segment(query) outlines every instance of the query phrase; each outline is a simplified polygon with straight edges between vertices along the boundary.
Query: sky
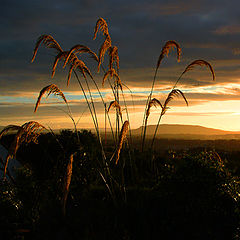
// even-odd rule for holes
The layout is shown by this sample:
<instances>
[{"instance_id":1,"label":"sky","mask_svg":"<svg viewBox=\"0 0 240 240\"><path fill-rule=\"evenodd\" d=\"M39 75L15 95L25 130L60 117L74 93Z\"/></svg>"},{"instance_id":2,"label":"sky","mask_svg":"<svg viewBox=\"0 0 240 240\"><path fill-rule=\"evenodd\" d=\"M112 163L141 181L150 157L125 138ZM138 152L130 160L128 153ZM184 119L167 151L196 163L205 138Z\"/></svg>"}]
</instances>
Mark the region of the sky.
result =
<instances>
[{"instance_id":1,"label":"sky","mask_svg":"<svg viewBox=\"0 0 240 240\"><path fill-rule=\"evenodd\" d=\"M120 69L119 73L121 80L128 88L124 88L125 99L127 103L131 127L136 128L141 127L147 97L150 91L156 64L162 48L168 40L175 40L182 49L181 61L177 62L175 49L171 50L168 57L164 58L158 72L153 96L163 102L179 76L188 64L197 59L203 59L211 64L217 77L214 82L209 69L202 67L196 67L190 72L186 73L177 86L185 95L189 103L188 108L181 98L175 98L171 103L170 108L164 116L161 123L170 124L189 124L228 130L240 131L240 16L239 12L240 2L236 0L214 0L210 1L198 0L167 1L119 0L103 1L87 0L50 1L44 0L1 0L0 31L1 31L0 46L0 126L11 124L21 125L28 121L34 120L52 128L72 128L73 124L67 113L67 107L60 98L52 96L42 99L37 114L33 112L40 90L50 84L56 84L66 96L73 116L79 128L93 128L93 122L77 80L72 76L68 87L67 83L68 68L62 69L62 63L58 65L55 76L51 79L51 70L57 52L40 45L35 61L31 63L34 46L39 36L43 34L51 34L65 51L77 44L82 44L87 46L97 53L104 39L100 32L93 41L94 28L97 20L101 17L106 20L113 45L118 46L120 61ZM97 64L85 56L83 60L90 70L100 89L107 105L114 99L110 87L107 83L102 87L103 71L97 72ZM88 79L94 99L100 127L104 127L104 108L96 89ZM161 110L153 107L149 119L149 124L156 124ZM111 109L110 114L111 121L115 122L115 112ZM106 54L103 67L108 69L108 58ZM87 89L84 80L81 76L82 85ZM126 119L126 110L123 110L123 118Z\"/></svg>"}]
</instances>

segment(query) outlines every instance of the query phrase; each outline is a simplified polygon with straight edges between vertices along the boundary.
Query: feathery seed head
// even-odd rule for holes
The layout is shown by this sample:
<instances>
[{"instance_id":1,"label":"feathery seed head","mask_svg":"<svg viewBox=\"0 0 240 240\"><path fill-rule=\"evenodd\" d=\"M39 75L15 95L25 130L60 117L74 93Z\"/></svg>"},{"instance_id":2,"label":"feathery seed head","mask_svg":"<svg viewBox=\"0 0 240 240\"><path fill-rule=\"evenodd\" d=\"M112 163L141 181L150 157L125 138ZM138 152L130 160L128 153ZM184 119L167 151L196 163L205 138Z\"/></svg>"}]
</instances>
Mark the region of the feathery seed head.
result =
<instances>
[{"instance_id":1,"label":"feathery seed head","mask_svg":"<svg viewBox=\"0 0 240 240\"><path fill-rule=\"evenodd\" d=\"M103 18L99 18L96 23L94 31L94 36L93 40L97 39L96 38L97 33L99 30L102 31L102 32L105 37L109 37L108 27L106 22Z\"/></svg>"},{"instance_id":2,"label":"feathery seed head","mask_svg":"<svg viewBox=\"0 0 240 240\"><path fill-rule=\"evenodd\" d=\"M116 107L114 108L118 109L118 112L121 117L122 117L122 113L120 104L115 100L116 101L111 101L108 108L107 112L109 112L112 107Z\"/></svg>"},{"instance_id":3,"label":"feathery seed head","mask_svg":"<svg viewBox=\"0 0 240 240\"><path fill-rule=\"evenodd\" d=\"M165 101L163 106L162 109L161 115L164 115L166 113L167 109L169 109L168 105L174 97L182 96L182 97L184 100L187 106L188 106L188 102L185 96L181 90L177 89L173 89L168 95L168 96Z\"/></svg>"},{"instance_id":4,"label":"feathery seed head","mask_svg":"<svg viewBox=\"0 0 240 240\"><path fill-rule=\"evenodd\" d=\"M168 56L170 50L175 47L177 50L177 60L180 61L181 51L180 45L175 41L171 40L169 41L167 41L163 48L162 49L162 50L157 63L157 67L158 69L160 65L162 60L165 57L163 56Z\"/></svg>"},{"instance_id":5,"label":"feathery seed head","mask_svg":"<svg viewBox=\"0 0 240 240\"><path fill-rule=\"evenodd\" d=\"M7 157L6 158L4 170L4 176L6 176L6 174L8 163L10 158L12 158L16 157L17 150L18 150L21 145L21 144L25 143L27 144L31 142L37 143L37 139L43 129L45 129L45 127L40 124L39 123L34 121L30 121L22 125L23 126L10 125L6 127L1 131L0 136L2 136L2 135L10 130L17 130L17 132L13 141L10 146Z\"/></svg>"},{"instance_id":6,"label":"feathery seed head","mask_svg":"<svg viewBox=\"0 0 240 240\"><path fill-rule=\"evenodd\" d=\"M116 82L120 87L122 91L122 85L121 80L119 76L116 72L114 68L113 68L111 69L110 69L105 73L103 78L102 85L104 87L105 80L106 80L109 75L110 75L111 78L115 77L116 81Z\"/></svg>"},{"instance_id":7,"label":"feathery seed head","mask_svg":"<svg viewBox=\"0 0 240 240\"><path fill-rule=\"evenodd\" d=\"M68 53L68 54L65 60L63 68L65 67L69 59L72 54L73 53L77 54L86 53L90 54L90 55L94 60L98 62L99 60L98 61L98 56L89 48L86 46L78 44L78 45L73 46Z\"/></svg>"},{"instance_id":8,"label":"feathery seed head","mask_svg":"<svg viewBox=\"0 0 240 240\"><path fill-rule=\"evenodd\" d=\"M119 141L117 149L116 158L115 164L117 164L120 156L120 154L122 147L124 141L127 135L129 127L129 122L127 121L125 121L122 127L119 137Z\"/></svg>"},{"instance_id":9,"label":"feathery seed head","mask_svg":"<svg viewBox=\"0 0 240 240\"><path fill-rule=\"evenodd\" d=\"M53 94L59 96L63 99L66 104L67 104L67 101L62 91L54 84L51 84L45 87L40 91L38 99L36 103L34 112L36 112L40 104L41 99L44 94L47 93L47 97L51 94Z\"/></svg>"},{"instance_id":10,"label":"feathery seed head","mask_svg":"<svg viewBox=\"0 0 240 240\"><path fill-rule=\"evenodd\" d=\"M66 211L66 206L67 198L68 194L71 181L72 173L73 157L74 154L71 154L68 162L66 172L63 183L63 188L62 205L63 215L65 215Z\"/></svg>"},{"instance_id":11,"label":"feathery seed head","mask_svg":"<svg viewBox=\"0 0 240 240\"><path fill-rule=\"evenodd\" d=\"M119 68L119 63L118 48L115 46L111 47L109 49L110 62L109 60L109 69L112 69L113 67L114 61L116 64L118 70Z\"/></svg>"},{"instance_id":12,"label":"feathery seed head","mask_svg":"<svg viewBox=\"0 0 240 240\"><path fill-rule=\"evenodd\" d=\"M156 108L157 104L162 108L163 108L162 104L161 103L158 99L154 98L152 100L151 98L151 102L150 100L148 106L146 113L146 121L150 114L150 108L153 106L155 106Z\"/></svg>"},{"instance_id":13,"label":"feathery seed head","mask_svg":"<svg viewBox=\"0 0 240 240\"><path fill-rule=\"evenodd\" d=\"M50 35L41 35L38 39L36 43L33 55L31 62L33 62L35 58L39 47L42 42L47 48L53 48L57 50L58 52L62 52L63 51L62 49L56 40Z\"/></svg>"},{"instance_id":14,"label":"feathery seed head","mask_svg":"<svg viewBox=\"0 0 240 240\"><path fill-rule=\"evenodd\" d=\"M194 70L192 69L196 66L206 66L211 72L213 80L215 80L215 74L213 69L211 65L211 64L204 60L196 60L194 61L190 64L189 64L181 75L182 75L191 70Z\"/></svg>"}]
</instances>

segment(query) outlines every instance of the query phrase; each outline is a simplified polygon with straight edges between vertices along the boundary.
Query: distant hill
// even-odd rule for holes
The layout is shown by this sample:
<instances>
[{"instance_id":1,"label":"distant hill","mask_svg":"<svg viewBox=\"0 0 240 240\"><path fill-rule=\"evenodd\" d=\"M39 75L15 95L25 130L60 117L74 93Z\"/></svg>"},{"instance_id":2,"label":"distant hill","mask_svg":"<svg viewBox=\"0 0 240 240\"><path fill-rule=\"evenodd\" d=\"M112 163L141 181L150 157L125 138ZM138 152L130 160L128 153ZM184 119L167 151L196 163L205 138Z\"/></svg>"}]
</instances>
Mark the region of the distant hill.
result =
<instances>
[{"instance_id":1,"label":"distant hill","mask_svg":"<svg viewBox=\"0 0 240 240\"><path fill-rule=\"evenodd\" d=\"M189 140L194 139L205 140L228 139L240 139L240 131L226 131L218 129L204 127L199 125L191 125L171 124L162 124L158 127L157 138L166 139L185 139ZM153 136L155 129L156 125L148 125L147 128L146 134L146 138L151 137ZM141 135L142 127L140 127L136 129L132 129L132 135L135 137L140 137ZM101 135L104 136L105 130L104 128L100 128ZM111 135L111 131L108 127L106 130L107 135ZM54 132L57 133L65 129L55 129ZM94 133L95 133L95 129L89 129L91 128L87 129L90 130ZM69 130L73 130L75 129L71 129ZM80 130L82 129L77 129Z\"/></svg>"},{"instance_id":2,"label":"distant hill","mask_svg":"<svg viewBox=\"0 0 240 240\"><path fill-rule=\"evenodd\" d=\"M240 131L225 131L223 130L204 127L197 125L191 125L169 124L161 124L158 128L157 134L157 138L165 138L186 139L240 139ZM153 136L156 126L154 125L148 125L146 133L146 137ZM142 127L140 127L140 128L132 130L132 134L135 136L139 136L141 135Z\"/></svg>"}]
</instances>

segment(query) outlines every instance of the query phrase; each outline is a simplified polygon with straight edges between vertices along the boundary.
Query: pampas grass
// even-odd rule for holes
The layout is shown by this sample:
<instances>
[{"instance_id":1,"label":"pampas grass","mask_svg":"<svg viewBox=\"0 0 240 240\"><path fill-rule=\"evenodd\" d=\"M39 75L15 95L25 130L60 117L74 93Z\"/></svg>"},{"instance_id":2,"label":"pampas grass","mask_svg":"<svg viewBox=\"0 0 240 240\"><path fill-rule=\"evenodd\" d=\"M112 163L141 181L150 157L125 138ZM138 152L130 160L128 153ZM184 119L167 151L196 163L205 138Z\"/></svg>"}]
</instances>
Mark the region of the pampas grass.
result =
<instances>
[{"instance_id":1,"label":"pampas grass","mask_svg":"<svg viewBox=\"0 0 240 240\"><path fill-rule=\"evenodd\" d=\"M94 30L94 40L99 32L103 34L104 40L97 54L85 45L79 44L75 45L68 51L64 51L53 37L49 35L43 35L39 37L35 46L32 61L35 59L39 46L42 44L49 48L55 49L57 52L52 68L52 78L55 74L59 61L63 61L63 68L69 67L67 79L67 86L69 85L72 74L74 74L82 91L90 112L96 131L99 142L101 146L102 154L102 162L100 175L113 194L112 183L113 179L109 163L110 163L113 157L116 157L115 164L118 164L124 141L128 132L131 140L131 133L129 116L123 90L123 86L128 87L120 80L119 65L119 58L117 46L113 46L107 23L103 18L99 18L96 23ZM152 106L160 106L161 110L159 114L159 119L152 140L152 148L159 124L163 115L165 115L169 107L169 103L176 97L182 97L188 106L188 102L184 94L180 89L176 89L176 85L183 75L191 70L196 66L206 66L211 71L214 81L215 77L212 66L207 62L203 60L196 60L187 66L180 76L162 104L158 98L152 98L158 70L164 58L168 56L171 50L176 50L177 61L180 62L181 52L181 46L175 41L171 40L166 42L162 48L159 57L158 57L150 93L147 100L143 120L143 126L141 134L142 140L142 150L143 152L147 125L148 120ZM101 139L97 115L92 92L90 85L93 82L101 98L105 111L105 142L106 140L106 115L108 118L113 136L116 143L116 149L110 160L106 158ZM108 81L113 93L114 97L107 108L102 95L91 71L81 59L82 54L88 54L97 64L97 71L103 70L102 87ZM35 108L36 112L44 93L59 95L67 105L67 101L60 89L57 88L56 85L50 85L41 90ZM67 196L71 179L73 155L70 160L67 169L68 180L65 180L62 208L65 216ZM109 112L113 106L116 110L116 135L114 136L110 119ZM127 120L123 123L123 115L120 103L120 96L125 106ZM104 58L106 54L109 58L108 70L104 71ZM69 110L69 115L72 119L76 130L76 125ZM123 124L120 130L120 119ZM131 146L128 146L130 154L131 152ZM120 88L122 96L118 93ZM82 79L85 82L83 87ZM123 179L122 186L125 184ZM128 155L131 159L131 154Z\"/></svg>"},{"instance_id":2,"label":"pampas grass","mask_svg":"<svg viewBox=\"0 0 240 240\"><path fill-rule=\"evenodd\" d=\"M67 168L65 174L63 182L63 188L62 205L62 211L64 217L66 213L66 204L69 191L70 183L71 183L72 171L73 158L74 154L71 154L68 160Z\"/></svg>"},{"instance_id":3,"label":"pampas grass","mask_svg":"<svg viewBox=\"0 0 240 240\"><path fill-rule=\"evenodd\" d=\"M156 126L152 141L151 146L153 148L154 141L156 137L157 131L162 117L166 112L169 108L168 106L170 102L175 98L173 97L177 97L181 96L184 100L187 106L188 106L188 102L185 96L181 90L177 89L172 89L171 92L170 92L165 100L164 105L163 103L161 114L160 114L158 122Z\"/></svg>"},{"instance_id":4,"label":"pampas grass","mask_svg":"<svg viewBox=\"0 0 240 240\"><path fill-rule=\"evenodd\" d=\"M146 126L144 124L146 120L146 115L149 102L151 100L154 87L158 70L162 61L165 56L169 56L168 55L171 49L176 48L177 50L177 60L179 63L181 54L181 48L179 44L175 41L171 40L166 42L162 49L157 62L157 66L156 66L154 75L151 90L149 96L147 100L144 113L143 122L144 128L142 129L141 135L143 143L144 146L143 134L143 130Z\"/></svg>"},{"instance_id":5,"label":"pampas grass","mask_svg":"<svg viewBox=\"0 0 240 240\"><path fill-rule=\"evenodd\" d=\"M112 42L111 43L111 38L108 31L108 27L106 22L103 18L99 18L97 22L96 23L94 31L94 35L93 39L95 40L97 35L97 32L100 31L102 32L105 38L105 40L101 46L99 51L99 55L98 57L99 61L98 66L98 73L101 65L104 60L104 56L106 52L111 46Z\"/></svg>"},{"instance_id":6,"label":"pampas grass","mask_svg":"<svg viewBox=\"0 0 240 240\"><path fill-rule=\"evenodd\" d=\"M77 54L88 53L94 60L98 62L99 61L98 57L91 49L86 46L78 44L74 46L69 50L69 51L66 58L64 63L63 68L65 67L69 60L69 59L73 54L73 52L75 57Z\"/></svg>"},{"instance_id":7,"label":"pampas grass","mask_svg":"<svg viewBox=\"0 0 240 240\"><path fill-rule=\"evenodd\" d=\"M93 40L95 40L97 35L97 32L100 31L102 32L105 37L110 37L108 30L108 26L106 21L102 18L99 18L96 23L94 30L94 35Z\"/></svg>"},{"instance_id":8,"label":"pampas grass","mask_svg":"<svg viewBox=\"0 0 240 240\"><path fill-rule=\"evenodd\" d=\"M119 70L119 61L118 48L115 46L111 47L109 49L109 54L110 58L109 63L109 69L113 69L113 65L115 62L117 70Z\"/></svg>"},{"instance_id":9,"label":"pampas grass","mask_svg":"<svg viewBox=\"0 0 240 240\"><path fill-rule=\"evenodd\" d=\"M115 100L116 101L111 101L108 108L107 112L109 112L112 107L115 107L117 109L120 116L122 119L122 113L120 104Z\"/></svg>"},{"instance_id":10,"label":"pampas grass","mask_svg":"<svg viewBox=\"0 0 240 240\"><path fill-rule=\"evenodd\" d=\"M147 118L148 118L150 114L150 110L152 106L155 106L155 108L158 104L162 109L163 107L161 103L158 99L154 98L149 102L146 114L146 120L147 122Z\"/></svg>"},{"instance_id":11,"label":"pampas grass","mask_svg":"<svg viewBox=\"0 0 240 240\"><path fill-rule=\"evenodd\" d=\"M180 46L176 41L170 40L171 41L167 41L162 49L159 57L157 62L157 66L156 69L158 69L159 68L162 61L165 56L168 56L170 50L176 48L177 52L177 61L180 62L181 50Z\"/></svg>"},{"instance_id":12,"label":"pampas grass","mask_svg":"<svg viewBox=\"0 0 240 240\"><path fill-rule=\"evenodd\" d=\"M68 84L71 76L72 71L73 71L76 77L80 87L84 95L86 101L88 105L94 124L100 144L102 145L101 142L101 137L99 131L98 121L96 113L94 104L89 86L87 82L86 76L85 72L86 73L92 78L92 76L89 70L85 64L80 60L77 57L73 52L70 56L71 56L71 61L68 60L68 62L71 66L69 71L67 84ZM54 76L56 67L59 60L64 60L68 56L68 52L67 51L63 51L59 44L57 42L52 36L48 35L44 35L40 36L35 46L32 62L34 61L37 51L41 42L43 42L47 48L54 48L58 50L58 53L55 59L52 71L52 76ZM88 100L81 82L80 81L76 72L75 69L80 71L80 72L83 76L87 84L88 89L91 100L93 110L92 108L91 110L91 106Z\"/></svg>"},{"instance_id":13,"label":"pampas grass","mask_svg":"<svg viewBox=\"0 0 240 240\"><path fill-rule=\"evenodd\" d=\"M33 62L35 58L39 47L41 43L45 45L47 48L51 48L55 49L59 53L63 52L62 48L60 46L56 40L50 35L41 35L38 39L35 46L33 56L31 62Z\"/></svg>"},{"instance_id":14,"label":"pampas grass","mask_svg":"<svg viewBox=\"0 0 240 240\"><path fill-rule=\"evenodd\" d=\"M116 81L116 84L119 85L121 90L122 90L122 85L121 80L119 76L116 72L115 69L109 69L104 75L102 83L103 88L104 86L104 84L106 80L110 75L111 78L115 77Z\"/></svg>"},{"instance_id":15,"label":"pampas grass","mask_svg":"<svg viewBox=\"0 0 240 240\"><path fill-rule=\"evenodd\" d=\"M4 128L0 133L0 138L6 133L11 130L17 130L17 132L13 141L10 146L7 157L6 156L4 171L4 176L6 176L6 174L8 163L10 158L15 158L17 152L19 148L23 143L27 144L31 142L37 143L37 139L43 129L47 129L46 128L37 122L33 121L31 121L23 124L22 126L10 125Z\"/></svg>"},{"instance_id":16,"label":"pampas grass","mask_svg":"<svg viewBox=\"0 0 240 240\"><path fill-rule=\"evenodd\" d=\"M185 69L181 74L177 80L173 88L175 88L177 84L184 74L192 70L197 66L204 66L209 69L212 75L213 81L215 80L215 73L212 66L211 65L211 64L204 60L196 60L194 61L188 65Z\"/></svg>"},{"instance_id":17,"label":"pampas grass","mask_svg":"<svg viewBox=\"0 0 240 240\"><path fill-rule=\"evenodd\" d=\"M125 121L123 125L119 136L119 140L117 150L115 164L117 164L119 160L120 154L122 147L124 141L128 132L129 126L129 122L127 121Z\"/></svg>"},{"instance_id":18,"label":"pampas grass","mask_svg":"<svg viewBox=\"0 0 240 240\"><path fill-rule=\"evenodd\" d=\"M47 93L47 97L51 94L53 94L57 96L59 96L63 99L66 104L68 104L67 101L67 100L64 95L62 91L54 84L51 84L45 87L40 91L38 99L35 106L34 112L36 112L40 104L41 99L45 93Z\"/></svg>"},{"instance_id":19,"label":"pampas grass","mask_svg":"<svg viewBox=\"0 0 240 240\"><path fill-rule=\"evenodd\" d=\"M189 71L194 69L195 66L204 66L208 68L209 68L210 71L212 75L213 80L215 80L215 74L212 66L211 65L211 64L204 60L196 60L194 61L186 67L186 68L181 75L182 75Z\"/></svg>"}]
</instances>

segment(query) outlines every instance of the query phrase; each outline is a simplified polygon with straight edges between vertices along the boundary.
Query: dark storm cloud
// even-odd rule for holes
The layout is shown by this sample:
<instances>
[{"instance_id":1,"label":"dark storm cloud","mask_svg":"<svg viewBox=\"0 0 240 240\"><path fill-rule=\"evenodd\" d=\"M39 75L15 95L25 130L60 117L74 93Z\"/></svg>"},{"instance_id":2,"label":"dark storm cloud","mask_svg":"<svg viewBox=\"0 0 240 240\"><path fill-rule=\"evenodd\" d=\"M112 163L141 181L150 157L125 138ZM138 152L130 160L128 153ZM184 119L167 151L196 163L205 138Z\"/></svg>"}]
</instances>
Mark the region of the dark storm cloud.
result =
<instances>
[{"instance_id":1,"label":"dark storm cloud","mask_svg":"<svg viewBox=\"0 0 240 240\"><path fill-rule=\"evenodd\" d=\"M194 1L185 0L180 2L176 0L170 1L145 1L141 0L129 1L110 0L98 1L94 0L76 1L66 1L60 0L56 1L9 0L1 2L0 27L1 31L0 48L0 87L4 92L16 90L35 91L52 81L57 81L64 84L67 72L59 71L54 80L50 79L50 71L54 57L54 51L40 47L35 64L30 65L30 61L35 42L38 36L44 33L53 35L65 50L76 44L80 43L88 45L96 52L103 40L100 35L96 41L92 41L94 24L100 16L107 20L113 43L119 47L121 73L126 82L133 86L145 87L149 81L152 81L153 70L162 47L167 40L173 39L180 43L183 49L183 62L177 65L175 59L175 52L170 54L169 58L164 60L159 78L162 84L171 84L189 62L197 58L204 59L215 62L219 60L240 61L238 54L240 46L239 22L240 16L238 12L240 3L234 0L228 1L219 0L211 1L204 0ZM216 65L217 82L237 82L238 68L236 64L227 69L223 66ZM188 78L183 79L182 84L189 85L204 85L213 84L208 74L204 72L200 81L196 74L188 75ZM77 85L72 85L69 90L74 90Z\"/></svg>"}]
</instances>

